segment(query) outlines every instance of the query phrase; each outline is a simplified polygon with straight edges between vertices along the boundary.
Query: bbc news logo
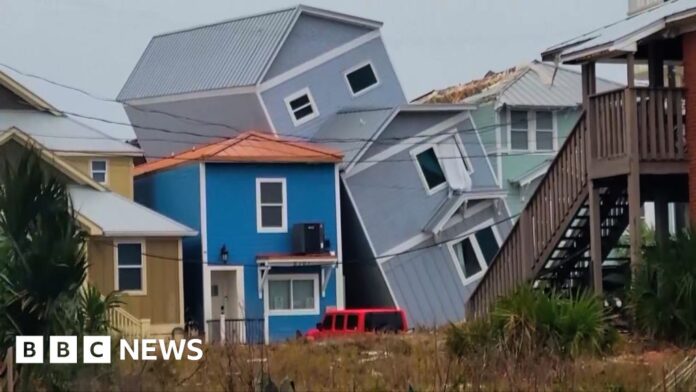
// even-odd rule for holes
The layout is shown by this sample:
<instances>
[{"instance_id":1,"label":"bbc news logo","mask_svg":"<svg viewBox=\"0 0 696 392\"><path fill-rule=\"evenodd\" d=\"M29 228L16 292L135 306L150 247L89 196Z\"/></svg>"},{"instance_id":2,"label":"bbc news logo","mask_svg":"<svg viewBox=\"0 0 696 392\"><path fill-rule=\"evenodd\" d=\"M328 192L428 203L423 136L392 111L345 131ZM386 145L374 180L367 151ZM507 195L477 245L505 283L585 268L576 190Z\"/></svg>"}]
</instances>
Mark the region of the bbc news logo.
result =
<instances>
[{"instance_id":1,"label":"bbc news logo","mask_svg":"<svg viewBox=\"0 0 696 392\"><path fill-rule=\"evenodd\" d=\"M179 341L160 339L133 339L132 341L121 339L118 345L119 360L123 361L129 358L133 360L153 361L158 359L179 361L185 359L191 361L197 361L203 358L202 343L201 339L179 340ZM52 364L78 364L78 354L79 348L77 336L50 336L48 347L48 362ZM111 336L84 336L82 342L82 363L89 364L110 364L112 359ZM41 364L45 362L44 336L17 336L15 347L17 364Z\"/></svg>"}]
</instances>

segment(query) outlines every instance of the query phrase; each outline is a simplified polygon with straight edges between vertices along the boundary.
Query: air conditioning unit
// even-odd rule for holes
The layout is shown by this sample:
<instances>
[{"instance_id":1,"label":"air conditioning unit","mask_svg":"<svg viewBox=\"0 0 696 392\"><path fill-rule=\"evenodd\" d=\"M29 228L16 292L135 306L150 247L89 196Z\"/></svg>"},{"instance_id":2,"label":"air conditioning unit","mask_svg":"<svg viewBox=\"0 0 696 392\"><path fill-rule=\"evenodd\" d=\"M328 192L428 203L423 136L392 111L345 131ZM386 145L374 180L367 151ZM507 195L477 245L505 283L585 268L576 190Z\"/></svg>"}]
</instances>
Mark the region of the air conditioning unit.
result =
<instances>
[{"instance_id":1,"label":"air conditioning unit","mask_svg":"<svg viewBox=\"0 0 696 392\"><path fill-rule=\"evenodd\" d=\"M322 223L302 223L293 225L293 252L299 254L305 254L322 253L324 250L324 227Z\"/></svg>"}]
</instances>

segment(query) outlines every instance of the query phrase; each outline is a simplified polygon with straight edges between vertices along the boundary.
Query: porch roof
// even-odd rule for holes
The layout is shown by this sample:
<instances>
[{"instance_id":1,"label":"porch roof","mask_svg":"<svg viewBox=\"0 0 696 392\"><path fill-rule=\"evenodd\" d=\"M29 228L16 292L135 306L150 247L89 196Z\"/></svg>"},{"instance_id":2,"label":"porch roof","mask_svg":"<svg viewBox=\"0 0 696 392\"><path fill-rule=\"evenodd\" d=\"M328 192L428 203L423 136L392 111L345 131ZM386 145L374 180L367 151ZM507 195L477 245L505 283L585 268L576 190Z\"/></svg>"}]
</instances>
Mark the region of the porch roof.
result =
<instances>
[{"instance_id":1,"label":"porch roof","mask_svg":"<svg viewBox=\"0 0 696 392\"><path fill-rule=\"evenodd\" d=\"M324 265L331 265L338 262L338 258L335 254L327 253L303 254L281 253L270 253L266 254L259 254L256 259L258 264L262 264L270 266L288 267L299 266Z\"/></svg>"},{"instance_id":2,"label":"porch roof","mask_svg":"<svg viewBox=\"0 0 696 392\"><path fill-rule=\"evenodd\" d=\"M558 61L566 63L578 63L594 59L608 59L620 56L624 54L636 52L638 42L663 30L696 15L696 0L671 0L659 6L644 11L551 47L542 53L542 59L546 61Z\"/></svg>"}]
</instances>

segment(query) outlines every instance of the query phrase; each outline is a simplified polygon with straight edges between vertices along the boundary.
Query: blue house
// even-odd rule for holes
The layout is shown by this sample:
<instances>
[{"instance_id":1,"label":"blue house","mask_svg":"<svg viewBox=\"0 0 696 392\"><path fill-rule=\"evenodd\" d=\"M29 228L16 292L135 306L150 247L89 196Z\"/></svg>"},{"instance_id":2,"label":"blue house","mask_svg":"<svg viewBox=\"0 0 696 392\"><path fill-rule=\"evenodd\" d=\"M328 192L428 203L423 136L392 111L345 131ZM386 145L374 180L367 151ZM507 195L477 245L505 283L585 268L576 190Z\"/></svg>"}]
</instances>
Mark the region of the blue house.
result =
<instances>
[{"instance_id":1,"label":"blue house","mask_svg":"<svg viewBox=\"0 0 696 392\"><path fill-rule=\"evenodd\" d=\"M276 341L294 337L297 331L303 332L315 325L326 308L343 306L344 297L340 232L340 216L338 167L343 155L336 150L255 132L246 132L232 139L192 149L171 157L139 166L135 170L135 191L137 200L166 215L197 229L201 235L186 240L183 245L185 265L185 295L190 317L204 323L208 338L216 341L221 337L220 320L225 317L225 339L241 341Z\"/></svg>"}]
</instances>

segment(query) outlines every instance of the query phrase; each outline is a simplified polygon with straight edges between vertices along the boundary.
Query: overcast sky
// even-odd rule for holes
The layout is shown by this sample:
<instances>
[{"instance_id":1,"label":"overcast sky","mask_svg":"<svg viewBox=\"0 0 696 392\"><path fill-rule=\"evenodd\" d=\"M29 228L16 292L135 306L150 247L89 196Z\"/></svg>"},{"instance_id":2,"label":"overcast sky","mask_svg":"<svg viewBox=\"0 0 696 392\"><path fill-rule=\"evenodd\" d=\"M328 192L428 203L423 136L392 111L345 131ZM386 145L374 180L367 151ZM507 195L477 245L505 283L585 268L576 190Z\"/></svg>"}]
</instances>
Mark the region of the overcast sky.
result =
<instances>
[{"instance_id":1,"label":"overcast sky","mask_svg":"<svg viewBox=\"0 0 696 392\"><path fill-rule=\"evenodd\" d=\"M410 99L434 88L439 88L481 77L487 70L500 70L538 58L542 49L625 17L628 0L308 0L305 4L383 21L383 35L396 70ZM0 0L0 62L109 98L115 97L152 36L159 33L294 5L296 1L278 0L241 1L237 0ZM85 104L73 95L65 95L57 104L99 115L101 109ZM620 69L600 69L599 74L623 82Z\"/></svg>"}]
</instances>

